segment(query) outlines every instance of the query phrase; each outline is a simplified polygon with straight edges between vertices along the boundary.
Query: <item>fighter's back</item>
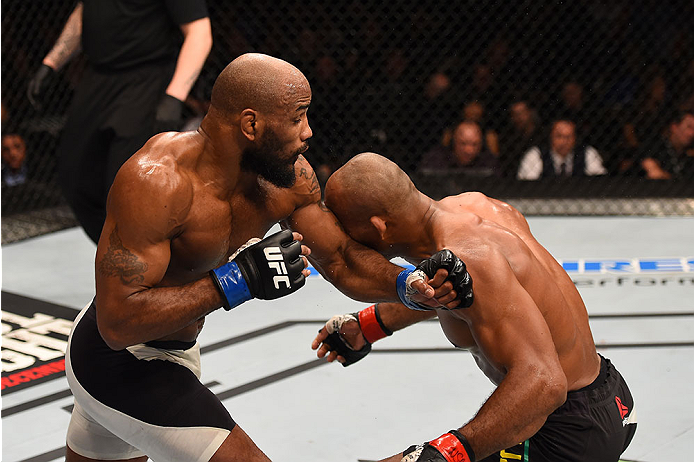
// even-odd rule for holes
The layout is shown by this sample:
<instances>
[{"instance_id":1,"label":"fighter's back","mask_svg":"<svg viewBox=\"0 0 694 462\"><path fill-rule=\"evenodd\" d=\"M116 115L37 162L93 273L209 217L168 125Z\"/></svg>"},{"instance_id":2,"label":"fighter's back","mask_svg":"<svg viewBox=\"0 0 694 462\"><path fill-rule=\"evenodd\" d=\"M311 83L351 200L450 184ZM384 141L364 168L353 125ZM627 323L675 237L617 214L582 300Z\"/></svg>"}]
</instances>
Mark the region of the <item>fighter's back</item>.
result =
<instances>
[{"instance_id":1,"label":"fighter's back","mask_svg":"<svg viewBox=\"0 0 694 462\"><path fill-rule=\"evenodd\" d=\"M571 279L546 249L540 245L532 235L527 222L521 213L508 204L488 197L480 193L465 193L440 200L439 206L446 217L442 221L449 223L445 227L449 232L446 244L466 261L476 286L476 304L480 312L498 311L499 316L505 316L504 307L497 306L498 299L494 301L495 306L491 306L481 294L487 287L481 288L474 274L483 266L486 272L499 271L498 280L491 279L494 290L503 292L505 285L511 286L516 281L507 281L513 277L531 298L549 328L555 348L566 377L569 390L577 389L590 383L597 374L599 363L589 325L585 306ZM498 259L496 269L488 269L493 265L487 264L493 253ZM506 300L506 304L513 305L516 300ZM501 270L509 268L508 275ZM525 310L528 305L522 305Z\"/></svg>"}]
</instances>

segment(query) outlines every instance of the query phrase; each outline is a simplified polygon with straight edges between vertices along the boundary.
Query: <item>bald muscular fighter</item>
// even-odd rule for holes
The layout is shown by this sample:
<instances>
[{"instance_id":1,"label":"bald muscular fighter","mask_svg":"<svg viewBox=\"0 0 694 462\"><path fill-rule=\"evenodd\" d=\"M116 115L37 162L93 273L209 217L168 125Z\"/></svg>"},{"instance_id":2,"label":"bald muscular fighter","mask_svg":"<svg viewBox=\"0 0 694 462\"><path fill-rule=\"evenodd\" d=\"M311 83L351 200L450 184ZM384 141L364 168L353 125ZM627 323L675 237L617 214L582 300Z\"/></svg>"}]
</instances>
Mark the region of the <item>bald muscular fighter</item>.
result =
<instances>
[{"instance_id":1,"label":"bald muscular fighter","mask_svg":"<svg viewBox=\"0 0 694 462\"><path fill-rule=\"evenodd\" d=\"M437 315L443 332L455 346L469 350L486 376L498 386L472 420L432 441L412 447L383 461L454 461L458 462L479 461L616 462L631 440L636 428L632 397L626 384L609 360L597 354L584 304L569 275L534 238L524 217L510 205L477 193L466 193L436 201L417 190L406 174L390 161L370 152L354 157L330 177L325 188L325 201L351 237L389 257L401 256L415 265L437 249L448 248L465 261L474 282L475 297L471 307L428 312L412 311L399 304L380 303L353 315L336 316L330 320L312 343L319 356L349 364L368 353L371 343L415 322ZM464 384L459 384L461 394L465 392Z\"/></svg>"},{"instance_id":2,"label":"bald muscular fighter","mask_svg":"<svg viewBox=\"0 0 694 462\"><path fill-rule=\"evenodd\" d=\"M315 174L303 156L312 133L306 115L312 96L306 77L292 65L269 56L250 54L234 59L219 76L212 90L211 106L198 131L156 135L121 167L109 195L106 219L96 253L96 298L78 317L69 340L66 369L75 404L67 436L67 462L93 460L180 461L249 462L269 460L236 423L215 395L200 383L200 357L197 339L207 314L223 306L227 311L252 298L273 299L292 293L304 284L308 255L315 267L344 293L361 300L400 300L413 306L456 306L460 302L446 277L455 279L456 267L438 271L430 285L414 272L393 265L379 254L351 240L324 206ZM263 235L280 220L285 230L254 243L251 239ZM435 256L427 262L435 268L449 260Z\"/></svg>"}]
</instances>

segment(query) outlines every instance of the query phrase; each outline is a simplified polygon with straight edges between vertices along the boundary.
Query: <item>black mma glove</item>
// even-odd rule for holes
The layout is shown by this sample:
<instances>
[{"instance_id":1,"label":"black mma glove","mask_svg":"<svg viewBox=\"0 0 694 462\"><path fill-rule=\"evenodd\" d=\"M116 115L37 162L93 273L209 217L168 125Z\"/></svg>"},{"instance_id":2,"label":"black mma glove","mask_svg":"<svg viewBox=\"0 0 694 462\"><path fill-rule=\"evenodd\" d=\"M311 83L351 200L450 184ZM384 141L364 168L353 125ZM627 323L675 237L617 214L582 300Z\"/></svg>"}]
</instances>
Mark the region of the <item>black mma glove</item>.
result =
<instances>
[{"instance_id":1,"label":"black mma glove","mask_svg":"<svg viewBox=\"0 0 694 462\"><path fill-rule=\"evenodd\" d=\"M229 262L210 272L219 289L226 301L224 308L229 310L248 300L255 298L269 300L278 298L292 293L302 287L305 282L305 277L302 273L304 267L304 260L300 257L301 249L301 243L293 239L292 230L283 230L244 248Z\"/></svg>"},{"instance_id":2,"label":"black mma glove","mask_svg":"<svg viewBox=\"0 0 694 462\"><path fill-rule=\"evenodd\" d=\"M348 321L354 321L358 322L358 313L333 316L326 324L325 328L329 335L323 342L327 344L339 355L343 357L346 361L341 365L345 367L359 361L371 351L371 344L367 340L364 346L359 350L354 350L340 334L340 330L343 324Z\"/></svg>"},{"instance_id":3,"label":"black mma glove","mask_svg":"<svg viewBox=\"0 0 694 462\"><path fill-rule=\"evenodd\" d=\"M56 73L54 69L45 64L41 64L34 76L29 82L27 92L27 96L32 106L37 110L41 108L46 89L48 88Z\"/></svg>"},{"instance_id":4,"label":"black mma glove","mask_svg":"<svg viewBox=\"0 0 694 462\"><path fill-rule=\"evenodd\" d=\"M177 131L181 126L184 103L175 97L165 94L160 101L156 109L155 118L155 132L160 133L166 131Z\"/></svg>"},{"instance_id":5,"label":"black mma glove","mask_svg":"<svg viewBox=\"0 0 694 462\"><path fill-rule=\"evenodd\" d=\"M439 268L446 269L449 274L445 281L451 281L453 288L457 293L457 298L462 302L455 308L465 308L471 306L474 300L472 285L472 279L467 271L465 263L452 252L446 248L434 254L417 265L416 270L422 270L431 280Z\"/></svg>"},{"instance_id":6,"label":"black mma glove","mask_svg":"<svg viewBox=\"0 0 694 462\"><path fill-rule=\"evenodd\" d=\"M400 462L475 462L475 456L473 451L465 437L456 430L451 431L430 442L411 446L403 452L403 456Z\"/></svg>"},{"instance_id":7,"label":"black mma glove","mask_svg":"<svg viewBox=\"0 0 694 462\"><path fill-rule=\"evenodd\" d=\"M348 366L360 360L368 354L371 350L371 344L378 340L386 337L392 335L392 331L386 327L380 317L377 304L368 307L357 313L333 316L325 325L325 329L329 334L324 342L329 345L332 349L345 359L343 367ZM349 321L356 321L365 340L365 345L359 350L354 350L340 333L343 324Z\"/></svg>"}]
</instances>

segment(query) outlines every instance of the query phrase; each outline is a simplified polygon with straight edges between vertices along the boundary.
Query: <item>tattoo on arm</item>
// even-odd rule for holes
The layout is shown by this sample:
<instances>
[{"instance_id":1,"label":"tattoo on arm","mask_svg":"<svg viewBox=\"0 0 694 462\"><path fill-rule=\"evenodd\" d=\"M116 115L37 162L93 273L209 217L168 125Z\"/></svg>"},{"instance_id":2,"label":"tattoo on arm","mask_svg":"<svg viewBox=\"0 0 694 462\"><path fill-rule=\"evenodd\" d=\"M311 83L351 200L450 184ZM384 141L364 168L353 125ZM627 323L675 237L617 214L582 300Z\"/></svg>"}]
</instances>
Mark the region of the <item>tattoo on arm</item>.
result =
<instances>
[{"instance_id":1,"label":"tattoo on arm","mask_svg":"<svg viewBox=\"0 0 694 462\"><path fill-rule=\"evenodd\" d=\"M119 277L125 285L141 283L144 279L144 274L148 268L147 264L139 261L137 256L127 249L123 245L116 226L109 237L109 247L99 263L98 270L101 275L112 277Z\"/></svg>"},{"instance_id":2,"label":"tattoo on arm","mask_svg":"<svg viewBox=\"0 0 694 462\"><path fill-rule=\"evenodd\" d=\"M298 176L305 178L309 181L310 185L310 192L313 193L320 189L320 187L315 171L312 170L310 174L308 172L306 168L301 168Z\"/></svg>"}]
</instances>

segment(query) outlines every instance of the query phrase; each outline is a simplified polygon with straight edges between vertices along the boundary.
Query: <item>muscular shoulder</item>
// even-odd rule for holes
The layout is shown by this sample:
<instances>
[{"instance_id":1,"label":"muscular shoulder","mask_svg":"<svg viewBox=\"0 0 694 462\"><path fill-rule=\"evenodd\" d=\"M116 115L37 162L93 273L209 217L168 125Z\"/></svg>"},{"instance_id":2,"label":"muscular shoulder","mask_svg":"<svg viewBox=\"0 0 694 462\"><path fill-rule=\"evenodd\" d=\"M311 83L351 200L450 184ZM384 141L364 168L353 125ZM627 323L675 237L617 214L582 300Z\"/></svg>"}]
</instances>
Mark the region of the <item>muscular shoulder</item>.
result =
<instances>
[{"instance_id":1,"label":"muscular shoulder","mask_svg":"<svg viewBox=\"0 0 694 462\"><path fill-rule=\"evenodd\" d=\"M477 215L484 220L490 221L500 226L505 227L513 231L524 235L529 233L529 228L525 217L514 207L507 203L487 196L482 193L476 192L468 192L442 199L441 202L445 207L449 211L457 213L472 213Z\"/></svg>"},{"instance_id":2,"label":"muscular shoulder","mask_svg":"<svg viewBox=\"0 0 694 462\"><path fill-rule=\"evenodd\" d=\"M144 216L153 223L161 222L172 223L178 222L191 206L193 195L193 185L188 171L182 164L179 154L182 147L174 135L164 134L150 139L143 148L130 158L119 171L109 194L108 205L109 213L126 213Z\"/></svg>"}]
</instances>

